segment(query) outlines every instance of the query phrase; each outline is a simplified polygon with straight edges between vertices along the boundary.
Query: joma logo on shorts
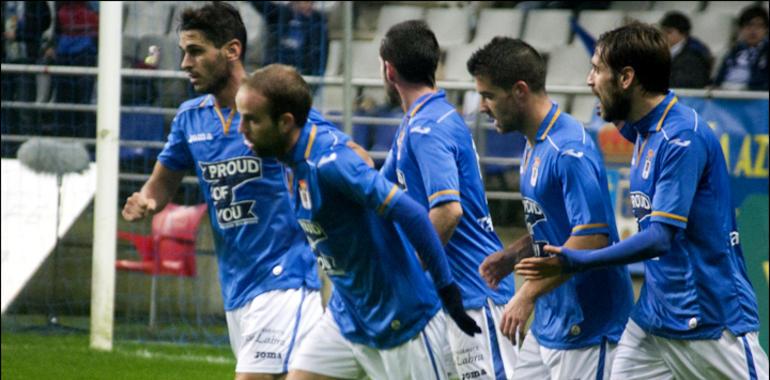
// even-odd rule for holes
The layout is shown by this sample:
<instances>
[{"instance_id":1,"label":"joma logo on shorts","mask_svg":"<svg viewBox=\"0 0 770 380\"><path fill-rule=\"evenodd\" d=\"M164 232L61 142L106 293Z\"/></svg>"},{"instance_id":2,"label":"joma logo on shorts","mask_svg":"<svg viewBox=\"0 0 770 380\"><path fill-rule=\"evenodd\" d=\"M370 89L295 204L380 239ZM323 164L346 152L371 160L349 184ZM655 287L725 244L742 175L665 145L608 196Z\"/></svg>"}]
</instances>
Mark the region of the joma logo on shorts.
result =
<instances>
[{"instance_id":1,"label":"joma logo on shorts","mask_svg":"<svg viewBox=\"0 0 770 380\"><path fill-rule=\"evenodd\" d=\"M268 352L258 351L257 353L256 351L254 358L257 359L282 359L282 357L281 353L273 352Z\"/></svg>"},{"instance_id":2,"label":"joma logo on shorts","mask_svg":"<svg viewBox=\"0 0 770 380\"><path fill-rule=\"evenodd\" d=\"M474 379L483 376L487 374L485 370L481 369L483 370L477 370L469 372L462 374L462 380Z\"/></svg>"}]
</instances>

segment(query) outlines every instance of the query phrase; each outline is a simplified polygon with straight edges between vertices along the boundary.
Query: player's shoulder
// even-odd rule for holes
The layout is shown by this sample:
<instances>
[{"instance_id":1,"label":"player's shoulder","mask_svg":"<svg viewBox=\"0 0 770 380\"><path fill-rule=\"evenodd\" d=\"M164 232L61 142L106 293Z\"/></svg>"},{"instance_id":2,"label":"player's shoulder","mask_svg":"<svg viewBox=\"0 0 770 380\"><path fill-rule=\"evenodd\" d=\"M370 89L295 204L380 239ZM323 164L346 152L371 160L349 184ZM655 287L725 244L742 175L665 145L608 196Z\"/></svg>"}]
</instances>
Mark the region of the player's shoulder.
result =
<instances>
[{"instance_id":1,"label":"player's shoulder","mask_svg":"<svg viewBox=\"0 0 770 380\"><path fill-rule=\"evenodd\" d=\"M567 113L562 113L553 129L550 133L545 134L544 138L548 144L557 154L561 155L568 151L586 151L595 149L592 138L586 130L582 123Z\"/></svg>"},{"instance_id":2,"label":"player's shoulder","mask_svg":"<svg viewBox=\"0 0 770 380\"><path fill-rule=\"evenodd\" d=\"M185 101L178 107L177 111L177 115L190 110L201 108L208 106L213 104L208 93Z\"/></svg>"},{"instance_id":3,"label":"player's shoulder","mask_svg":"<svg viewBox=\"0 0 770 380\"><path fill-rule=\"evenodd\" d=\"M677 104L677 105L668 116L660 129L664 143L682 147L687 147L694 143L697 144L707 143L711 140L716 138L705 120L693 109L687 106Z\"/></svg>"}]
</instances>

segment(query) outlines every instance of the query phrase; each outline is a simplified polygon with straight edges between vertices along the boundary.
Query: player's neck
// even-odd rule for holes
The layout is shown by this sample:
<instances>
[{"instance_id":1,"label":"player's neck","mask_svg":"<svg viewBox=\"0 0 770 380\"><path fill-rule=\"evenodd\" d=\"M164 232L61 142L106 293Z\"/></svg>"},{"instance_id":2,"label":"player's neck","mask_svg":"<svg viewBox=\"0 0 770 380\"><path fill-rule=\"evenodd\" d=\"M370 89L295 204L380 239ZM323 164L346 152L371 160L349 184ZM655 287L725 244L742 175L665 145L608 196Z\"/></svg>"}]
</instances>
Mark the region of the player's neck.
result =
<instances>
[{"instance_id":1,"label":"player's neck","mask_svg":"<svg viewBox=\"0 0 770 380\"><path fill-rule=\"evenodd\" d=\"M552 107L550 100L547 95L541 96L533 96L528 107L532 111L525 122L524 133L530 144L534 145L537 133L540 127L550 111Z\"/></svg>"},{"instance_id":2,"label":"player's neck","mask_svg":"<svg viewBox=\"0 0 770 380\"><path fill-rule=\"evenodd\" d=\"M408 112L412 107L417 99L426 94L431 93L436 91L436 88L427 86L423 84L413 85L415 84L403 84L397 87L399 93L402 100L402 107L404 112Z\"/></svg>"},{"instance_id":3,"label":"player's neck","mask_svg":"<svg viewBox=\"0 0 770 380\"><path fill-rule=\"evenodd\" d=\"M666 98L666 94L637 93L632 99L631 106L628 116L627 121L633 123L638 121L648 114L650 112Z\"/></svg>"},{"instance_id":4,"label":"player's neck","mask_svg":"<svg viewBox=\"0 0 770 380\"><path fill-rule=\"evenodd\" d=\"M220 108L235 108L235 98L243 78L246 78L246 72L242 65L236 64L236 66L232 71L228 79L227 85L217 93L213 94L215 99L215 104Z\"/></svg>"}]
</instances>

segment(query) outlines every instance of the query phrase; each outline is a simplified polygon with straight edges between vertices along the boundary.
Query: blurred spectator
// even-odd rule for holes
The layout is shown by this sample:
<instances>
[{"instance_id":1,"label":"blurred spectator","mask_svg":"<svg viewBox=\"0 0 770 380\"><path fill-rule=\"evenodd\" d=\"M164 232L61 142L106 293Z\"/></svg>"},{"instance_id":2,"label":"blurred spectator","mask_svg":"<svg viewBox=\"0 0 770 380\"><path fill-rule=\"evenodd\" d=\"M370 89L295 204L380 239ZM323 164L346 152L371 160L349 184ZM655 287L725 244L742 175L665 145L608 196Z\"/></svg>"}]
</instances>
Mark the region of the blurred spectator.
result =
<instances>
[{"instance_id":1,"label":"blurred spectator","mask_svg":"<svg viewBox=\"0 0 770 380\"><path fill-rule=\"evenodd\" d=\"M97 59L98 13L90 7L88 1L58 1L56 5L56 22L54 32L54 39L55 47L50 49L45 52L51 57L56 65L75 66L96 66ZM95 80L95 76L86 75L72 76L66 76L56 75L52 80L56 103L91 103ZM70 127L69 133L65 132L60 134L84 137L93 137L95 133L95 114L90 112L60 112L58 116L58 128Z\"/></svg>"},{"instance_id":2,"label":"blurred spectator","mask_svg":"<svg viewBox=\"0 0 770 380\"><path fill-rule=\"evenodd\" d=\"M715 80L715 85L727 89L768 90L768 74L767 70L768 54L768 12L761 6L753 6L743 10L739 18L739 32L738 39L735 45L725 56Z\"/></svg>"},{"instance_id":3,"label":"blurred spectator","mask_svg":"<svg viewBox=\"0 0 770 380\"><path fill-rule=\"evenodd\" d=\"M665 14L660 23L668 42L672 58L671 65L671 75L670 86L674 88L704 88L709 84L711 71L713 63L713 59L708 47L700 41L694 37L690 36L691 24L687 16L676 10Z\"/></svg>"},{"instance_id":4,"label":"blurred spectator","mask_svg":"<svg viewBox=\"0 0 770 380\"><path fill-rule=\"evenodd\" d=\"M5 63L24 64L33 64L38 63L41 53L42 33L51 26L51 12L46 2L5 1L1 5L3 24L2 60ZM36 98L36 87L34 74L2 74L2 100L33 102ZM2 118L3 132L16 132L13 127L17 125L32 125L32 111L26 110L4 109Z\"/></svg>"},{"instance_id":5,"label":"blurred spectator","mask_svg":"<svg viewBox=\"0 0 770 380\"><path fill-rule=\"evenodd\" d=\"M319 76L324 74L328 47L328 34L325 15L321 12L314 10L312 1L290 1L286 5L271 1L251 1L254 8L261 13L267 26L267 36L263 64L280 63L294 66L301 74Z\"/></svg>"}]
</instances>

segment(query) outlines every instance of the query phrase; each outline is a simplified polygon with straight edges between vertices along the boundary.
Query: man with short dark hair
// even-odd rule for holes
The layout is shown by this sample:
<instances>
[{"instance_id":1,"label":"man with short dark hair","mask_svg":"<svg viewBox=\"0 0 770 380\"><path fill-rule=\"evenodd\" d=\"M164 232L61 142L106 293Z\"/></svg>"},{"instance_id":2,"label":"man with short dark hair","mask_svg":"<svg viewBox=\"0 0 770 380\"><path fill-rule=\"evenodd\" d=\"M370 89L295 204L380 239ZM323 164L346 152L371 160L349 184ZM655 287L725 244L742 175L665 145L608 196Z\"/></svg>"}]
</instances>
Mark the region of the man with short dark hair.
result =
<instances>
[{"instance_id":1,"label":"man with short dark hair","mask_svg":"<svg viewBox=\"0 0 770 380\"><path fill-rule=\"evenodd\" d=\"M550 99L545 91L546 65L536 50L522 40L498 36L472 55L467 64L482 100L481 110L494 118L497 129L502 133L519 132L527 137L527 145L522 159L520 189L523 199L526 225L529 233L506 249L489 256L478 269L490 286L495 286L501 277L510 274L518 258L542 254L541 249L546 244L563 245L578 249L600 248L618 241L613 211L610 201L604 164L596 146L581 124ZM535 317L521 349L513 374L513 379L607 379L611 367L614 348L619 340L633 302L633 293L629 274L624 266L525 282L506 306L500 330L511 340L520 340L534 307Z\"/></svg>"},{"instance_id":2,"label":"man with short dark hair","mask_svg":"<svg viewBox=\"0 0 770 380\"><path fill-rule=\"evenodd\" d=\"M300 346L290 366L289 380L341 378L356 379L366 376L375 379L446 379L449 363L442 351L446 345L445 314L440 310L442 303L451 317L465 334L472 335L481 331L463 309L459 289L451 272L439 240L424 209L362 160L354 151L343 143L348 138L337 129L306 118L311 102L311 89L294 68L283 65L270 65L253 73L241 86L236 97L237 107L243 118L239 128L256 154L263 157L275 156L293 169L293 210L313 249L320 265L334 285L326 313ZM420 266L415 249L434 280L432 285ZM397 225L409 241L403 239Z\"/></svg>"},{"instance_id":3,"label":"man with short dark hair","mask_svg":"<svg viewBox=\"0 0 770 380\"><path fill-rule=\"evenodd\" d=\"M660 23L662 29L666 36L672 57L670 86L676 88L704 88L709 84L713 59L709 50L701 41L690 35L691 25L689 18L681 12L673 11L665 14Z\"/></svg>"},{"instance_id":4,"label":"man with short dark hair","mask_svg":"<svg viewBox=\"0 0 770 380\"><path fill-rule=\"evenodd\" d=\"M388 30L381 43L380 54L387 93L399 100L406 114L397 132L395 141L381 170L385 177L397 183L413 199L429 211L430 218L446 249L447 256L462 291L464 307L480 326L484 326L483 333L473 337L466 336L453 322L448 324L449 341L458 376L464 378L497 379L510 377L517 355L511 343L503 338L499 328L499 321L505 304L514 294L514 284L512 276L501 279L496 289L488 288L476 269L489 254L501 250L502 244L494 232L482 180L477 154L470 130L461 116L447 100L444 91L436 88L435 73L440 54L439 46L434 34L423 21L407 21L395 25Z\"/></svg>"},{"instance_id":5,"label":"man with short dark hair","mask_svg":"<svg viewBox=\"0 0 770 380\"><path fill-rule=\"evenodd\" d=\"M183 103L174 119L168 141L160 155L150 178L140 190L129 197L123 210L124 219L131 221L141 219L161 210L171 200L187 170L194 169L209 209L231 346L236 357L236 379L275 379L286 373L293 348L302 341L323 313L314 257L290 208L290 201L285 182L285 169L275 158L257 157L243 144L243 136L236 130L241 118L235 108L236 92L246 74L243 65L246 43L246 31L238 11L227 3L217 2L181 12L178 43L183 52L181 67L187 73L196 92L205 94ZM309 117L315 124L327 124L314 109Z\"/></svg>"},{"instance_id":6,"label":"man with short dark hair","mask_svg":"<svg viewBox=\"0 0 770 380\"><path fill-rule=\"evenodd\" d=\"M621 133L635 145L630 172L630 200L640 229L639 233L610 247L597 250L578 250L567 247L545 246L546 251L557 255L546 258L527 258L516 266L517 273L532 279L596 269L603 266L618 265L645 260L645 282L617 349L612 370L612 379L707 379L718 378L741 379L768 378L768 360L758 341L759 320L755 295L747 277L730 194L729 176L720 143L705 121L692 109L681 104L668 87L670 56L664 36L655 27L636 23L607 32L598 39L587 83L599 99L602 118L620 125Z\"/></svg>"},{"instance_id":7,"label":"man with short dark hair","mask_svg":"<svg viewBox=\"0 0 770 380\"><path fill-rule=\"evenodd\" d=\"M739 17L739 35L735 45L725 56L719 71L715 79L715 85L725 89L749 90L758 91L768 91L768 59L770 59L770 44L768 38L768 11L761 6L757 5L744 9Z\"/></svg>"}]
</instances>

